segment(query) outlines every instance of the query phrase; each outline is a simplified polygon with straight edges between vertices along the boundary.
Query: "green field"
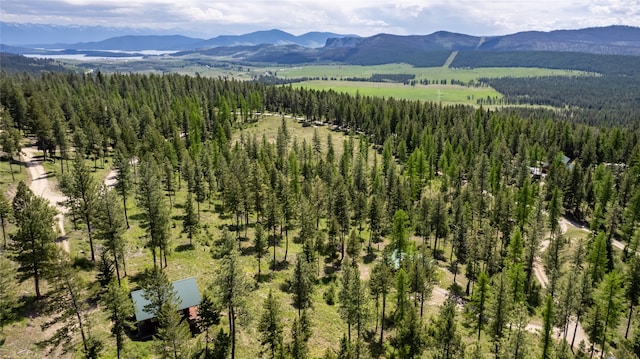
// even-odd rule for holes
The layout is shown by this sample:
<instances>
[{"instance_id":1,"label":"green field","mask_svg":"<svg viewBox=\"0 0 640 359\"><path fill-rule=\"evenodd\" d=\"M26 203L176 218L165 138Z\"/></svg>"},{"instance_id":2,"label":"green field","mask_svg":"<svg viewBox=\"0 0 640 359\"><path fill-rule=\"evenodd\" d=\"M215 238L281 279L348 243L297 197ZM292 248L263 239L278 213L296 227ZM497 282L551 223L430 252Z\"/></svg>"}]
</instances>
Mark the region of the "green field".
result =
<instances>
[{"instance_id":1,"label":"green field","mask_svg":"<svg viewBox=\"0 0 640 359\"><path fill-rule=\"evenodd\" d=\"M516 77L520 78L550 76L589 76L586 72L535 68L491 68L455 69L438 67L428 68L420 68L405 64L387 64L371 66L341 65L316 65L292 67L254 69L250 71L269 71L278 77L287 79L312 78L323 78L323 80L313 80L296 83L293 87L301 87L318 90L334 90L340 92L370 96L439 102L445 104L463 104L476 105L479 98L501 99L503 95L492 88L471 86L451 85L452 81L475 84L481 78ZM367 78L374 74L414 74L416 82L423 80L439 83L446 81L447 85L420 85L410 86L399 83L343 81L348 78Z\"/></svg>"},{"instance_id":2,"label":"green field","mask_svg":"<svg viewBox=\"0 0 640 359\"><path fill-rule=\"evenodd\" d=\"M274 73L280 78L326 77L332 78L368 77L374 74L415 74L417 80L423 79L436 80L449 80L453 79L464 82L474 81L483 77L493 78L500 77L530 77L553 76L584 76L589 74L579 71L546 69L540 68L486 68L460 69L436 67L426 68L414 67L408 64L387 64L371 66L343 65L316 65L292 67L270 68L265 69Z\"/></svg>"},{"instance_id":3,"label":"green field","mask_svg":"<svg viewBox=\"0 0 640 359\"><path fill-rule=\"evenodd\" d=\"M352 94L358 93L364 96L390 97L411 100L418 100L438 102L445 104L462 103L475 105L478 98L496 97L502 99L502 95L493 89L488 87L471 87L455 85L417 85L413 86L394 83L361 82L349 81L334 81L314 80L294 84L291 86L319 90L327 90L332 89L336 91Z\"/></svg>"},{"instance_id":4,"label":"green field","mask_svg":"<svg viewBox=\"0 0 640 359\"><path fill-rule=\"evenodd\" d=\"M274 76L283 79L294 79L309 78L318 79L294 84L293 86L319 90L333 90L350 94L412 100L432 101L444 104L465 104L477 106L479 98L498 100L504 96L490 87L476 87L479 78L490 78L513 77L517 78L555 76L593 76L593 74L579 71L536 68L471 68L462 69L438 67L423 68L401 63L367 66L334 64L328 65L270 66L258 66L227 63L228 58L217 62L207 58L182 58L162 57L157 59L120 62L116 61L100 64L101 71L112 72L164 73L173 72L183 75L196 75L216 78L221 77L247 81L266 75ZM416 86L409 86L401 83L343 81L348 78L368 78L375 74L406 74L415 75ZM428 80L431 85L420 85L420 80ZM500 105L495 102L486 107L493 108ZM77 65L81 62L71 60L68 62ZM451 85L455 83L464 85Z\"/></svg>"}]
</instances>

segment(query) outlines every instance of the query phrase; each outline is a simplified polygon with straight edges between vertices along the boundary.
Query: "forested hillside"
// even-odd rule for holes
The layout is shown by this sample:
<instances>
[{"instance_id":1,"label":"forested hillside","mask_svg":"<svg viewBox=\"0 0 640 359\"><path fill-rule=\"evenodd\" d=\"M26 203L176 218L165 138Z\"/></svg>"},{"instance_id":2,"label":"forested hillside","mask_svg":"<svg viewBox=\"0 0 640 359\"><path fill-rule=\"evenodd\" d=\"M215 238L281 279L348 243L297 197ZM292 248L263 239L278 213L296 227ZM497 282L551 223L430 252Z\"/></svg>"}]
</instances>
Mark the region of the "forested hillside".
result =
<instances>
[{"instance_id":1,"label":"forested hillside","mask_svg":"<svg viewBox=\"0 0 640 359\"><path fill-rule=\"evenodd\" d=\"M1 71L7 74L28 73L26 74L36 75L43 71L50 72L65 72L70 71L61 64L50 59L44 59L30 58L5 52L0 52L0 65Z\"/></svg>"},{"instance_id":2,"label":"forested hillside","mask_svg":"<svg viewBox=\"0 0 640 359\"><path fill-rule=\"evenodd\" d=\"M34 142L52 180L64 195L66 235L55 246L54 209L22 182L6 178L8 194L0 197L0 220L8 235L0 256L0 323L4 328L0 356L18 357L25 352L43 356L214 358L378 358L584 358L590 356L632 358L640 356L640 326L635 309L640 298L640 131L627 128L590 126L531 112L526 118L514 113L413 101L375 98L219 79L173 75L87 75L46 73L38 77L2 75L0 80L1 146L13 167L22 146ZM194 275L203 294L198 318L191 322L176 314L179 304L170 282ZM129 321L133 314L130 290L145 289L158 329L153 338L141 340ZM113 178L112 190L99 184ZM43 331L30 329L34 323L43 324Z\"/></svg>"},{"instance_id":3,"label":"forested hillside","mask_svg":"<svg viewBox=\"0 0 640 359\"><path fill-rule=\"evenodd\" d=\"M640 98L640 75L630 76L618 76L606 75L598 77L539 77L519 79L507 78L482 79L483 82L494 88L505 96L504 101L509 104L529 104L547 106L562 109L577 121L584 123L606 126L616 125L636 128L640 127L640 112L638 105Z\"/></svg>"},{"instance_id":4,"label":"forested hillside","mask_svg":"<svg viewBox=\"0 0 640 359\"><path fill-rule=\"evenodd\" d=\"M508 104L525 104L549 106L559 109L566 109L565 114L567 119L588 124L606 126L617 125L637 128L640 121L640 112L637 105L639 100L640 86L640 56L626 56L574 53L546 52L517 52L491 53L459 52L451 66L458 67L509 67L513 66L536 67L543 63L543 67L594 72L597 76L513 78L483 78L482 81L504 95L504 101ZM478 101L487 104L483 99Z\"/></svg>"}]
</instances>

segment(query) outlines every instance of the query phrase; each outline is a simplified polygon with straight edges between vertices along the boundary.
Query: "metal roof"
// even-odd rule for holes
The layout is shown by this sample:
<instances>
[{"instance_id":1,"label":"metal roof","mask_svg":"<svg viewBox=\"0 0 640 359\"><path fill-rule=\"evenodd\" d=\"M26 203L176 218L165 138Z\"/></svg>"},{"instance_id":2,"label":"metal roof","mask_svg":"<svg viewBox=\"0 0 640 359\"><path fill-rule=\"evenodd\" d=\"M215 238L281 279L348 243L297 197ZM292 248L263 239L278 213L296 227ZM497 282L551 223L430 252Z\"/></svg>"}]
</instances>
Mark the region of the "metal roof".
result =
<instances>
[{"instance_id":1,"label":"metal roof","mask_svg":"<svg viewBox=\"0 0 640 359\"><path fill-rule=\"evenodd\" d=\"M197 284L194 276L176 281L172 283L177 299L178 310L182 310L190 307L199 305L201 301L201 298ZM149 304L148 300L143 297L144 290L137 290L130 293L135 307L135 317L138 322L154 318L154 315L144 310L144 307Z\"/></svg>"}]
</instances>

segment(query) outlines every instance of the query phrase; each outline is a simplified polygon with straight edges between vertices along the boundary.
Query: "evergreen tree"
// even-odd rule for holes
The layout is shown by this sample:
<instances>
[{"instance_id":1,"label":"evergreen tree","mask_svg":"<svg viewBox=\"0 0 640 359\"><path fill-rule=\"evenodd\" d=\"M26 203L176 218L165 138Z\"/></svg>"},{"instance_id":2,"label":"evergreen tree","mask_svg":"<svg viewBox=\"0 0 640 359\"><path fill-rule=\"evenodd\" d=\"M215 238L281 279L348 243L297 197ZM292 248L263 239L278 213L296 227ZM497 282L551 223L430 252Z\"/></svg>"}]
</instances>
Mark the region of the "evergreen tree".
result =
<instances>
[{"instance_id":1,"label":"evergreen tree","mask_svg":"<svg viewBox=\"0 0 640 359\"><path fill-rule=\"evenodd\" d=\"M305 310L299 318L295 318L291 330L291 342L289 346L289 350L290 354L293 359L305 359L309 357L308 342L312 334L311 327L311 323L306 310Z\"/></svg>"},{"instance_id":2,"label":"evergreen tree","mask_svg":"<svg viewBox=\"0 0 640 359\"><path fill-rule=\"evenodd\" d=\"M113 263L109 257L109 253L105 250L100 251L100 257L97 266L98 274L97 272L96 278L101 287L103 288L107 287L109 283L113 280L115 273L115 268Z\"/></svg>"},{"instance_id":3,"label":"evergreen tree","mask_svg":"<svg viewBox=\"0 0 640 359\"><path fill-rule=\"evenodd\" d=\"M398 323L398 328L396 342L399 358L419 358L426 347L426 335L424 325L421 318L419 316L415 307L410 306L403 321Z\"/></svg>"},{"instance_id":4,"label":"evergreen tree","mask_svg":"<svg viewBox=\"0 0 640 359\"><path fill-rule=\"evenodd\" d=\"M378 194L374 193L370 198L369 210L368 215L368 221L370 230L370 234L369 249L371 246L371 242L378 242L380 237L380 232L382 227L382 223L383 203Z\"/></svg>"},{"instance_id":5,"label":"evergreen tree","mask_svg":"<svg viewBox=\"0 0 640 359\"><path fill-rule=\"evenodd\" d=\"M0 146L2 149L2 151L9 155L9 166L12 178L12 182L16 181L12 165L15 156L19 156L22 149L21 144L22 136L19 130L13 127L7 125L7 120L3 117L7 116L2 112L2 117L3 122L2 127L2 133L0 133Z\"/></svg>"},{"instance_id":6,"label":"evergreen tree","mask_svg":"<svg viewBox=\"0 0 640 359\"><path fill-rule=\"evenodd\" d=\"M42 329L55 328L53 335L45 340L40 344L46 347L51 347L51 351L61 344L65 351L71 350L78 333L81 337L85 355L96 358L102 344L94 339L91 334L89 322L89 309L87 301L88 297L85 284L67 258L61 258L59 262L53 265L52 272L52 282L54 290L49 294L48 313L53 318L42 325Z\"/></svg>"},{"instance_id":7,"label":"evergreen tree","mask_svg":"<svg viewBox=\"0 0 640 359\"><path fill-rule=\"evenodd\" d=\"M359 236L356 232L355 230L352 230L349 236L347 243L347 255L351 258L352 262L358 262L358 257L360 253L361 249L361 241Z\"/></svg>"},{"instance_id":8,"label":"evergreen tree","mask_svg":"<svg viewBox=\"0 0 640 359\"><path fill-rule=\"evenodd\" d=\"M430 234L431 229L431 225L430 220L431 220L430 207L430 202L427 198L423 197L419 202L418 215L419 220L416 229L422 237L422 242L423 247L426 247L426 242Z\"/></svg>"},{"instance_id":9,"label":"evergreen tree","mask_svg":"<svg viewBox=\"0 0 640 359\"><path fill-rule=\"evenodd\" d=\"M395 322L401 322L404 318L409 306L407 298L408 292L408 280L407 275L404 269L400 268L396 275L396 281L395 285L396 293L396 303Z\"/></svg>"},{"instance_id":10,"label":"evergreen tree","mask_svg":"<svg viewBox=\"0 0 640 359\"><path fill-rule=\"evenodd\" d=\"M458 264L466 262L468 249L467 246L467 237L470 225L470 221L468 213L468 206L465 205L462 196L458 196L454 202L452 223L453 229L452 244L452 248L449 261L450 261L454 273L454 283L457 283L456 280L458 272ZM455 252L455 260L452 258Z\"/></svg>"},{"instance_id":11,"label":"evergreen tree","mask_svg":"<svg viewBox=\"0 0 640 359\"><path fill-rule=\"evenodd\" d=\"M175 194L176 189L175 178L175 173L170 161L165 159L166 162L164 163L162 168L163 172L162 182L164 185L164 189L167 193L169 200L170 212L173 207L173 202L172 198ZM191 191L187 193L191 196Z\"/></svg>"},{"instance_id":12,"label":"evergreen tree","mask_svg":"<svg viewBox=\"0 0 640 359\"><path fill-rule=\"evenodd\" d=\"M190 330L187 322L178 312L177 301L170 301L162 304L158 317L159 325L157 336L157 340L155 344L157 352L161 358L170 358L177 359L189 357L191 349L189 345L189 340L191 336Z\"/></svg>"},{"instance_id":13,"label":"evergreen tree","mask_svg":"<svg viewBox=\"0 0 640 359\"><path fill-rule=\"evenodd\" d=\"M199 233L200 227L199 215L196 212L193 203L193 199L191 193L187 193L187 196L185 204L185 212L183 218L183 232L186 232L189 240L189 246L193 246L192 240L194 236L195 236Z\"/></svg>"},{"instance_id":14,"label":"evergreen tree","mask_svg":"<svg viewBox=\"0 0 640 359\"><path fill-rule=\"evenodd\" d=\"M205 334L205 358L209 358L209 343L211 339L209 335L209 330L212 326L220 324L220 310L209 293L204 293L202 297L201 301L198 307L198 317L196 323L200 330L204 330Z\"/></svg>"},{"instance_id":15,"label":"evergreen tree","mask_svg":"<svg viewBox=\"0 0 640 359\"><path fill-rule=\"evenodd\" d=\"M424 302L431 297L433 288L437 281L437 266L434 260L428 255L426 248L423 247L420 253L415 254L411 259L409 270L409 284L411 292L413 293L415 305L420 307L420 317L423 318L424 306Z\"/></svg>"},{"instance_id":16,"label":"evergreen tree","mask_svg":"<svg viewBox=\"0 0 640 359\"><path fill-rule=\"evenodd\" d=\"M552 192L552 195L548 205L548 213L549 227L551 234L552 239L556 237L560 233L559 219L562 214L562 195L559 188L555 187Z\"/></svg>"},{"instance_id":17,"label":"evergreen tree","mask_svg":"<svg viewBox=\"0 0 640 359\"><path fill-rule=\"evenodd\" d=\"M295 197L291 193L290 189L284 182L281 186L280 197L280 201L282 205L282 212L281 235L284 227L285 237L285 249L284 260L286 263L288 254L289 244L289 239L288 234L295 216L295 211L297 206Z\"/></svg>"},{"instance_id":18,"label":"evergreen tree","mask_svg":"<svg viewBox=\"0 0 640 359\"><path fill-rule=\"evenodd\" d=\"M485 313L487 306L487 302L489 299L489 279L485 272L480 272L475 287L474 293L472 297L471 302L473 304L472 308L475 308L475 313L473 313L475 320L474 326L477 331L477 341L480 342L481 332L484 326L488 319L486 318Z\"/></svg>"},{"instance_id":19,"label":"evergreen tree","mask_svg":"<svg viewBox=\"0 0 640 359\"><path fill-rule=\"evenodd\" d=\"M510 291L512 292L512 299L513 303L519 303L525 299L525 293L526 275L523 264L524 257L522 237L519 228L516 228L512 236L508 249L508 255L506 267L506 273L509 280Z\"/></svg>"},{"instance_id":20,"label":"evergreen tree","mask_svg":"<svg viewBox=\"0 0 640 359\"><path fill-rule=\"evenodd\" d=\"M4 254L0 254L0 288L3 288L0 292L0 336L3 332L3 328L10 320L14 318L14 309L18 308L19 301L17 279L17 270L13 262L7 258ZM0 338L0 343L4 340L1 336Z\"/></svg>"},{"instance_id":21,"label":"evergreen tree","mask_svg":"<svg viewBox=\"0 0 640 359\"><path fill-rule=\"evenodd\" d=\"M573 163L573 168L571 171L569 182L564 196L565 208L571 211L574 216L579 219L582 219L582 214L581 207L585 195L584 184L584 172L580 161L576 160Z\"/></svg>"},{"instance_id":22,"label":"evergreen tree","mask_svg":"<svg viewBox=\"0 0 640 359\"><path fill-rule=\"evenodd\" d=\"M341 262L344 258L345 250L345 236L349 229L350 220L349 211L349 204L348 200L349 196L343 178L339 178L336 182L336 188L334 188L333 210L333 214L337 220L340 229L341 249Z\"/></svg>"},{"instance_id":23,"label":"evergreen tree","mask_svg":"<svg viewBox=\"0 0 640 359\"><path fill-rule=\"evenodd\" d=\"M14 215L18 229L12 236L12 248L15 254L15 259L18 264L18 279L22 282L28 279L34 278L36 298L41 300L40 284L41 280L46 277L56 259L55 234L53 230L55 209L49 205L47 201L40 197L34 195L24 182L20 182L12 204Z\"/></svg>"},{"instance_id":24,"label":"evergreen tree","mask_svg":"<svg viewBox=\"0 0 640 359\"><path fill-rule=\"evenodd\" d=\"M156 267L152 269L147 269L143 272L140 286L144 292L143 296L148 302L144 308L145 312L149 313L155 317L158 317L165 304L171 304L177 302L177 295L172 284L165 273Z\"/></svg>"},{"instance_id":25,"label":"evergreen tree","mask_svg":"<svg viewBox=\"0 0 640 359\"><path fill-rule=\"evenodd\" d=\"M258 281L261 281L261 260L267 253L267 248L268 244L267 240L266 235L261 224L259 222L256 226L255 230L254 247L254 251L255 255L258 260Z\"/></svg>"},{"instance_id":26,"label":"evergreen tree","mask_svg":"<svg viewBox=\"0 0 640 359\"><path fill-rule=\"evenodd\" d=\"M170 231L170 221L168 209L165 203L160 182L158 168L154 158L148 154L139 165L140 179L138 186L137 199L138 203L143 215L143 221L148 240L148 245L152 252L154 267L157 267L156 258L159 257L159 261L162 267L162 259L164 259L164 265L166 268L167 262L166 256L169 249ZM158 250L158 256L156 256L156 250Z\"/></svg>"},{"instance_id":27,"label":"evergreen tree","mask_svg":"<svg viewBox=\"0 0 640 359\"><path fill-rule=\"evenodd\" d=\"M628 265L624 280L625 284L625 294L629 307L629 311L627 324L625 334L625 338L627 340L633 315L634 308L639 304L640 298L640 259L637 255L632 257L632 258Z\"/></svg>"},{"instance_id":28,"label":"evergreen tree","mask_svg":"<svg viewBox=\"0 0 640 359\"><path fill-rule=\"evenodd\" d=\"M277 265L276 256L277 241L276 232L276 227L280 220L281 216L281 211L275 195L271 194L267 203L266 212L266 216L265 227L272 230L272 235L271 235L273 250L273 258L272 269L274 273Z\"/></svg>"},{"instance_id":29,"label":"evergreen tree","mask_svg":"<svg viewBox=\"0 0 640 359\"><path fill-rule=\"evenodd\" d=\"M591 275L586 271L580 274L579 289L577 293L578 298L577 300L578 304L575 310L576 319L575 320L574 332L571 343L571 350L574 346L578 325L581 320L584 313L587 312L587 307L591 302L592 298L592 294Z\"/></svg>"},{"instance_id":30,"label":"evergreen tree","mask_svg":"<svg viewBox=\"0 0 640 359\"><path fill-rule=\"evenodd\" d=\"M623 290L621 284L621 277L618 272L614 271L605 275L596 292L594 298L594 304L590 312L587 328L587 333L592 343L599 343L601 346L601 358L604 357L604 352L606 352L606 342L612 338L615 334L614 332L618 325L623 312Z\"/></svg>"},{"instance_id":31,"label":"evergreen tree","mask_svg":"<svg viewBox=\"0 0 640 359\"><path fill-rule=\"evenodd\" d=\"M409 229L409 219L407 214L403 210L399 210L394 213L393 219L393 224L391 234L392 246L400 264L401 265L403 261L407 254L408 245Z\"/></svg>"},{"instance_id":32,"label":"evergreen tree","mask_svg":"<svg viewBox=\"0 0 640 359\"><path fill-rule=\"evenodd\" d=\"M89 168L84 162L84 158L81 154L77 153L73 163L73 170L69 173L63 176L61 182L61 190L68 198L68 205L73 212L82 218L87 227L87 233L90 245L91 255L91 260L95 262L95 254L93 240L92 224L97 210L98 185Z\"/></svg>"},{"instance_id":33,"label":"evergreen tree","mask_svg":"<svg viewBox=\"0 0 640 359\"><path fill-rule=\"evenodd\" d=\"M515 213L516 221L521 231L524 230L525 225L529 217L532 208L531 207L535 198L533 194L533 189L530 180L528 176L524 176L518 190L516 194L516 204Z\"/></svg>"},{"instance_id":34,"label":"evergreen tree","mask_svg":"<svg viewBox=\"0 0 640 359\"><path fill-rule=\"evenodd\" d=\"M531 213L526 233L527 233L525 247L525 270L526 276L525 283L526 291L529 302L531 302L534 296L533 287L534 289L534 282L533 277L535 260L538 254L540 241L544 232L542 224L544 216L543 205L543 201L541 197L539 197L536 203L535 209Z\"/></svg>"},{"instance_id":35,"label":"evergreen tree","mask_svg":"<svg viewBox=\"0 0 640 359\"><path fill-rule=\"evenodd\" d=\"M438 240L443 239L447 236L448 232L448 216L447 214L446 203L441 193L436 199L432 206L431 217L432 231L435 236L433 252L433 257L437 259Z\"/></svg>"},{"instance_id":36,"label":"evergreen tree","mask_svg":"<svg viewBox=\"0 0 640 359\"><path fill-rule=\"evenodd\" d=\"M607 263L606 234L603 232L599 232L591 245L591 249L587 258L590 264L592 280L592 285L597 285L601 281L605 274L607 269Z\"/></svg>"},{"instance_id":37,"label":"evergreen tree","mask_svg":"<svg viewBox=\"0 0 640 359\"><path fill-rule=\"evenodd\" d=\"M266 193L267 189L264 183L264 179L265 175L262 166L257 162L253 162L251 167L250 178L251 199L253 200L253 208L256 213L256 221L261 222L265 211Z\"/></svg>"},{"instance_id":38,"label":"evergreen tree","mask_svg":"<svg viewBox=\"0 0 640 359\"><path fill-rule=\"evenodd\" d=\"M12 209L11 204L3 194L0 198L0 225L2 226L3 242L3 250L7 249L6 225L11 215Z\"/></svg>"},{"instance_id":39,"label":"evergreen tree","mask_svg":"<svg viewBox=\"0 0 640 359\"><path fill-rule=\"evenodd\" d=\"M553 331L554 312L553 303L553 299L551 295L548 295L546 299L542 314L543 318L542 339L542 351L541 358L546 359L551 357L553 348L553 337L552 339Z\"/></svg>"},{"instance_id":40,"label":"evergreen tree","mask_svg":"<svg viewBox=\"0 0 640 359\"><path fill-rule=\"evenodd\" d=\"M442 359L457 358L463 355L464 349L461 334L457 331L456 310L456 302L452 297L448 297L447 299L440 309L438 316L434 324L433 335L434 345L436 353L436 357Z\"/></svg>"},{"instance_id":41,"label":"evergreen tree","mask_svg":"<svg viewBox=\"0 0 640 359\"><path fill-rule=\"evenodd\" d=\"M550 239L549 246L543 256L543 262L549 277L548 290L551 295L555 296L556 289L559 279L562 275L562 269L564 261L563 251L566 241L560 234Z\"/></svg>"},{"instance_id":42,"label":"evergreen tree","mask_svg":"<svg viewBox=\"0 0 640 359\"><path fill-rule=\"evenodd\" d=\"M201 166L199 157L196 157L194 161L194 190L195 198L197 205L197 215L198 221L200 218L200 205L205 201L207 196L206 185L206 181ZM242 193L245 200L247 199L246 193Z\"/></svg>"},{"instance_id":43,"label":"evergreen tree","mask_svg":"<svg viewBox=\"0 0 640 359\"><path fill-rule=\"evenodd\" d=\"M114 166L117 171L115 189L122 198L123 202L124 216L128 230L130 227L127 212L127 198L134 186L131 170L131 159L127 156L122 148L117 148L114 161Z\"/></svg>"},{"instance_id":44,"label":"evergreen tree","mask_svg":"<svg viewBox=\"0 0 640 359\"><path fill-rule=\"evenodd\" d=\"M260 337L261 344L265 349L270 351L270 358L276 358L276 354L280 349L283 344L283 334L282 315L279 301L274 297L271 289L263 306L264 310L258 326L258 330L260 333Z\"/></svg>"},{"instance_id":45,"label":"evergreen tree","mask_svg":"<svg viewBox=\"0 0 640 359\"><path fill-rule=\"evenodd\" d=\"M348 328L348 337L351 342L351 335L352 327L356 326L357 339L359 340L363 334L364 328L369 316L366 288L361 281L360 274L357 264L353 264L343 267L342 286L339 294L340 308L340 315L347 324Z\"/></svg>"},{"instance_id":46,"label":"evergreen tree","mask_svg":"<svg viewBox=\"0 0 640 359\"><path fill-rule=\"evenodd\" d=\"M60 152L60 157L59 155L60 163L61 173L64 173L64 168L63 163L66 158L67 153L70 145L67 133L68 131L66 124L66 122L59 117L55 117L53 123L54 141Z\"/></svg>"},{"instance_id":47,"label":"evergreen tree","mask_svg":"<svg viewBox=\"0 0 640 359\"><path fill-rule=\"evenodd\" d=\"M227 226L222 228L222 233L220 239L216 241L215 246L212 251L214 258L223 258L229 255L236 247L236 241L234 237L229 230Z\"/></svg>"},{"instance_id":48,"label":"evergreen tree","mask_svg":"<svg viewBox=\"0 0 640 359\"><path fill-rule=\"evenodd\" d=\"M508 294L508 289L507 282L504 275L501 272L493 277L492 291L489 303L489 316L491 317L490 326L490 333L496 347L496 352L499 352L499 341L503 336L503 332L507 322L510 305L510 298Z\"/></svg>"},{"instance_id":49,"label":"evergreen tree","mask_svg":"<svg viewBox=\"0 0 640 359\"><path fill-rule=\"evenodd\" d=\"M467 350L465 352L465 358L468 359L483 359L485 358L482 346L479 342L477 342L472 346L467 346Z\"/></svg>"},{"instance_id":50,"label":"evergreen tree","mask_svg":"<svg viewBox=\"0 0 640 359\"><path fill-rule=\"evenodd\" d=\"M579 280L579 273L576 271L570 271L563 279L560 284L558 294L554 304L556 313L554 317L554 321L555 325L562 329L563 336L566 336L571 319L577 305L578 296L576 295L578 290Z\"/></svg>"},{"instance_id":51,"label":"evergreen tree","mask_svg":"<svg viewBox=\"0 0 640 359\"><path fill-rule=\"evenodd\" d=\"M381 296L382 302L382 311L379 316L380 326L380 337L379 346L382 347L384 332L384 328L387 296L393 284L393 278L392 267L389 256L387 251L385 251L380 261L375 264L372 270L369 285L370 292L376 299L376 321L378 317L379 299ZM376 331L377 329L377 321L376 323Z\"/></svg>"},{"instance_id":52,"label":"evergreen tree","mask_svg":"<svg viewBox=\"0 0 640 359\"><path fill-rule=\"evenodd\" d=\"M235 248L229 254L222 259L221 264L213 283L216 288L216 292L219 297L219 303L227 309L229 324L231 351L231 359L235 358L236 337L237 331L236 323L238 316L242 314L245 308L248 295L252 286L250 280L246 276L239 262L239 254Z\"/></svg>"},{"instance_id":53,"label":"evergreen tree","mask_svg":"<svg viewBox=\"0 0 640 359\"><path fill-rule=\"evenodd\" d=\"M129 319L134 313L134 307L129 294L128 290L115 281L112 280L108 287L106 294L102 298L104 304L108 311L112 324L111 332L116 340L116 350L118 359L121 357L121 353L124 347L124 342L126 331L131 325Z\"/></svg>"},{"instance_id":54,"label":"evergreen tree","mask_svg":"<svg viewBox=\"0 0 640 359\"><path fill-rule=\"evenodd\" d=\"M105 242L106 249L112 257L116 272L118 283L120 283L121 274L120 270L121 263L126 277L125 248L125 242L124 238L125 226L123 212L121 205L117 199L115 193L103 187L100 192L98 199L95 226L96 238Z\"/></svg>"},{"instance_id":55,"label":"evergreen tree","mask_svg":"<svg viewBox=\"0 0 640 359\"><path fill-rule=\"evenodd\" d=\"M529 344L527 336L527 327L529 320L527 307L524 304L520 303L514 309L510 317L510 330L509 335L503 338L503 342L500 346L500 359L524 359L529 357Z\"/></svg>"},{"instance_id":56,"label":"evergreen tree","mask_svg":"<svg viewBox=\"0 0 640 359\"><path fill-rule=\"evenodd\" d=\"M293 305L298 311L298 316L300 316L302 310L311 307L311 298L314 288L313 284L315 280L315 272L312 267L312 264L306 261L303 254L298 254L296 261L296 263L290 283L290 289L293 295Z\"/></svg>"},{"instance_id":57,"label":"evergreen tree","mask_svg":"<svg viewBox=\"0 0 640 359\"><path fill-rule=\"evenodd\" d=\"M209 358L220 359L224 359L228 358L229 354L230 340L230 335L224 332L225 331L221 328L218 333L213 339L213 349L210 354Z\"/></svg>"}]
</instances>

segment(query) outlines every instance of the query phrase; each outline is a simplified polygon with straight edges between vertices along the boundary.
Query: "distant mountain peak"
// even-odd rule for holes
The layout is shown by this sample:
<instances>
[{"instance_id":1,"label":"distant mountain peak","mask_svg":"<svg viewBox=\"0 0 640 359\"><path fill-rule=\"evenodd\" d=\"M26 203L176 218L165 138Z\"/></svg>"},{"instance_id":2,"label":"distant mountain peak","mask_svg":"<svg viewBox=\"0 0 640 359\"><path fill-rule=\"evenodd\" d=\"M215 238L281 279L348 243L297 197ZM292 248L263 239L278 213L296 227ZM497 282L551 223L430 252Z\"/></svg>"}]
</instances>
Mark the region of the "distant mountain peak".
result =
<instances>
[{"instance_id":1,"label":"distant mountain peak","mask_svg":"<svg viewBox=\"0 0 640 359\"><path fill-rule=\"evenodd\" d=\"M430 54L437 53L438 58L451 51L476 51L497 52L520 51L542 51L629 55L640 55L640 27L613 25L604 27L570 30L528 31L500 36L475 36L446 31L438 31L428 35L398 35L381 33L368 37L361 37L323 32L310 32L300 35L295 35L279 29L262 30L240 35L222 35L207 39L195 38L171 34L121 34L98 42L81 42L70 44L42 43L37 47L82 51L126 51L130 52L148 50L175 51L207 54L222 53L244 61L286 61L286 63L323 61L374 64L393 62L424 63L423 59ZM26 46L6 41L4 27L1 42L22 53L40 50L19 49ZM208 51L220 47L225 49L218 51ZM258 45L269 45L269 47L255 47Z\"/></svg>"}]
</instances>

